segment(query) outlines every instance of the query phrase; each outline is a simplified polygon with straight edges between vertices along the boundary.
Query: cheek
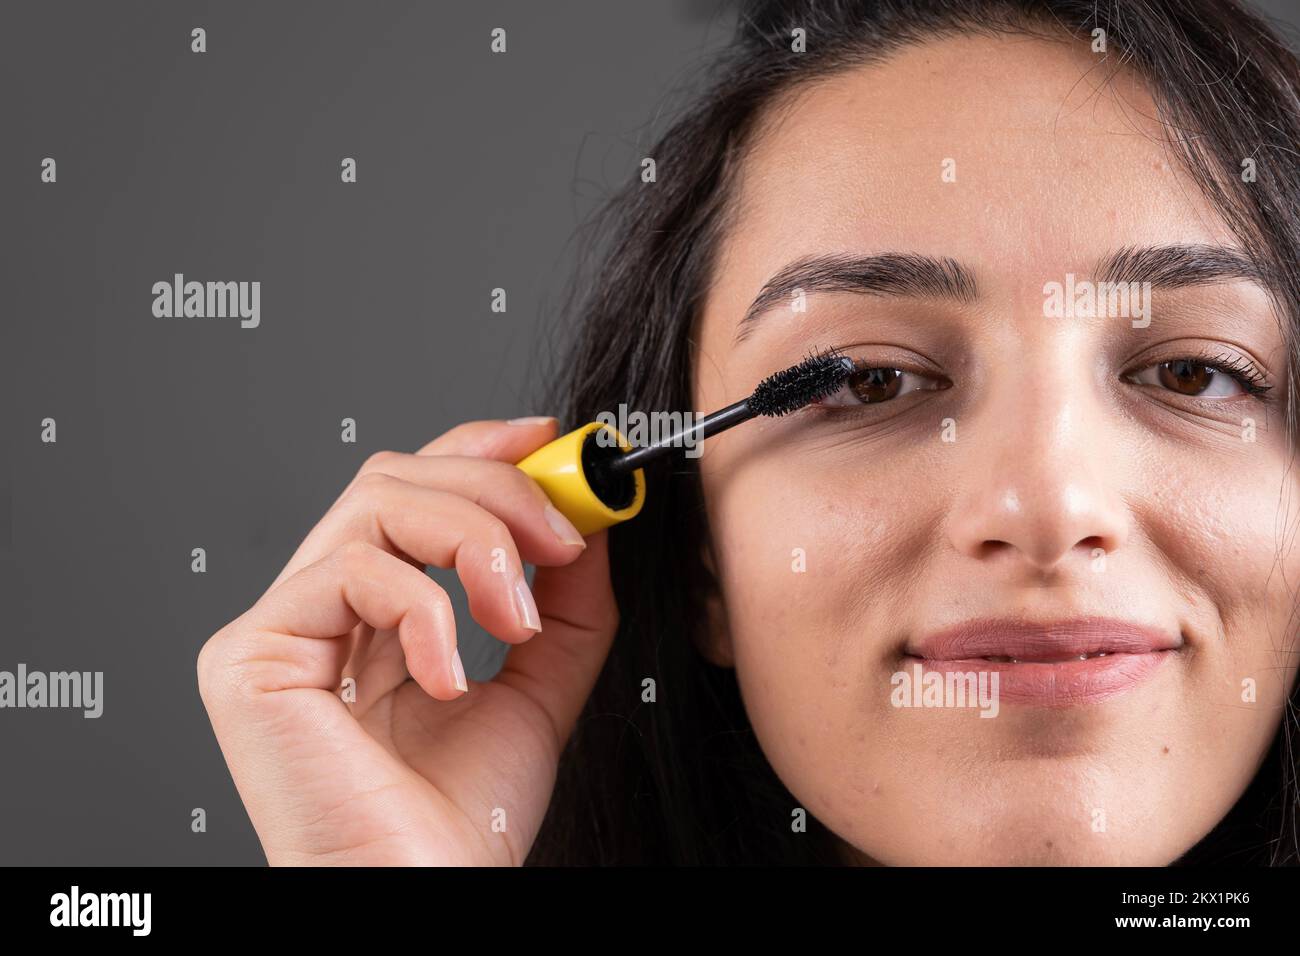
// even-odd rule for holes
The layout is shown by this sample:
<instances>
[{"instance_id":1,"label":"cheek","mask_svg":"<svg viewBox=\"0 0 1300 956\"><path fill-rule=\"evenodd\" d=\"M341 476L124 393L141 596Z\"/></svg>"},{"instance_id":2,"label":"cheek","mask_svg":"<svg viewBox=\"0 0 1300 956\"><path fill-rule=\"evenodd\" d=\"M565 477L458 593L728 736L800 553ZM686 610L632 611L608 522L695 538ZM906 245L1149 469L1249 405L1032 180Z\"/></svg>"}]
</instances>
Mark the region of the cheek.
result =
<instances>
[{"instance_id":1,"label":"cheek","mask_svg":"<svg viewBox=\"0 0 1300 956\"><path fill-rule=\"evenodd\" d=\"M1293 545L1296 516L1296 477L1286 475L1281 465L1244 465L1234 468L1219 459L1205 458L1153 476L1136 509L1134 519L1159 556L1164 556L1182 596L1198 607L1210 601L1222 622L1224 640L1243 647L1254 641L1267 642L1267 635L1233 625L1274 619L1279 612L1290 612L1291 598L1286 585L1300 569L1300 552Z\"/></svg>"},{"instance_id":2,"label":"cheek","mask_svg":"<svg viewBox=\"0 0 1300 956\"><path fill-rule=\"evenodd\" d=\"M770 747L799 744L798 735L836 747L824 729L859 722L865 691L879 683L882 662L895 648L896 633L865 626L867 621L903 620L889 612L895 601L904 607L906 578L916 569L931 525L934 494L899 495L899 484L868 480L866 470L844 463L820 462L816 471L795 475L786 462L756 462L705 482L710 519L717 547L737 678L754 726L774 762L781 763Z\"/></svg>"},{"instance_id":3,"label":"cheek","mask_svg":"<svg viewBox=\"0 0 1300 956\"><path fill-rule=\"evenodd\" d=\"M1290 690L1296 667L1294 626L1295 598L1292 584L1300 573L1300 550L1294 545L1299 487L1295 475L1287 475L1281 464L1226 467L1210 458L1181 467L1176 475L1164 474L1145 497L1137 519L1155 550L1171 567L1170 580L1178 596L1185 600L1192 626L1199 630L1200 647L1192 664L1217 712L1226 706L1238 713L1245 684L1254 685L1261 715L1270 719Z\"/></svg>"},{"instance_id":4,"label":"cheek","mask_svg":"<svg viewBox=\"0 0 1300 956\"><path fill-rule=\"evenodd\" d=\"M1300 551L1294 545L1298 483L1294 472L1288 475L1279 455L1269 462L1226 462L1223 456L1183 456L1178 467L1151 472L1149 488L1142 493L1133 519L1142 532L1140 543L1151 550L1184 612L1194 652L1187 661L1184 689L1169 719L1153 719L1148 727L1178 755L1165 772L1189 780L1216 780L1217 788L1201 784L1195 803L1183 807L1190 812L1201 803L1214 819L1226 812L1256 772L1276 732L1297 673L1294 582L1300 574ZM1143 768L1153 783L1158 776Z\"/></svg>"}]
</instances>

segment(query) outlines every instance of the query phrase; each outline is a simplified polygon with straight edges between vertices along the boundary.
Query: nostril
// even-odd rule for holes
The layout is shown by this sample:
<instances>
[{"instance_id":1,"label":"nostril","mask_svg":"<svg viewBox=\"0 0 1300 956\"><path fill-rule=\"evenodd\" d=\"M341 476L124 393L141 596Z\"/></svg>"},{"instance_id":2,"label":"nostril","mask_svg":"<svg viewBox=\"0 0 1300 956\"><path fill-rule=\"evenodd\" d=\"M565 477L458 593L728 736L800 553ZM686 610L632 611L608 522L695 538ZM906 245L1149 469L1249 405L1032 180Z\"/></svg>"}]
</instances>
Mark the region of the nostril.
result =
<instances>
[{"instance_id":1,"label":"nostril","mask_svg":"<svg viewBox=\"0 0 1300 956\"><path fill-rule=\"evenodd\" d=\"M976 548L976 552L975 556L980 559L985 559L1009 547L1009 543L1004 541L993 539L982 541Z\"/></svg>"}]
</instances>

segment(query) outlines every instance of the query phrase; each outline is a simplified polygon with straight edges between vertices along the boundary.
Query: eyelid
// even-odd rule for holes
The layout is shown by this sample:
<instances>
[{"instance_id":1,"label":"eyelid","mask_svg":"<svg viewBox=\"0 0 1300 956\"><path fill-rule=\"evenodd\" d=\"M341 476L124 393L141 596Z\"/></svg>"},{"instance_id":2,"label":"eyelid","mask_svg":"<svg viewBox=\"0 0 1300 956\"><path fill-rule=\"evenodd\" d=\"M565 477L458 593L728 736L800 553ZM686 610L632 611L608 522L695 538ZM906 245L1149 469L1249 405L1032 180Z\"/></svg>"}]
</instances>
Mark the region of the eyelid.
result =
<instances>
[{"instance_id":1,"label":"eyelid","mask_svg":"<svg viewBox=\"0 0 1300 956\"><path fill-rule=\"evenodd\" d=\"M837 351L848 357L860 368L895 368L915 374L933 378L947 379L946 375L936 363L914 351L904 347L882 343L861 343L854 345L836 346ZM861 354L870 351L869 355Z\"/></svg>"},{"instance_id":2,"label":"eyelid","mask_svg":"<svg viewBox=\"0 0 1300 956\"><path fill-rule=\"evenodd\" d=\"M1263 398L1274 386L1265 368L1245 351L1227 351L1228 347L1224 345L1208 347L1204 344L1182 346L1170 346L1168 356L1158 358L1149 358L1131 366L1122 376L1126 379L1172 361L1186 360L1208 367L1235 380L1246 397ZM1201 397L1184 395L1180 397L1197 401Z\"/></svg>"},{"instance_id":3,"label":"eyelid","mask_svg":"<svg viewBox=\"0 0 1300 956\"><path fill-rule=\"evenodd\" d=\"M1153 345L1130 361L1129 369L1134 371L1178 359L1191 359L1212 365L1226 362L1233 363L1252 369L1261 382L1273 382L1272 370L1246 348L1223 341L1202 341L1178 339Z\"/></svg>"}]
</instances>

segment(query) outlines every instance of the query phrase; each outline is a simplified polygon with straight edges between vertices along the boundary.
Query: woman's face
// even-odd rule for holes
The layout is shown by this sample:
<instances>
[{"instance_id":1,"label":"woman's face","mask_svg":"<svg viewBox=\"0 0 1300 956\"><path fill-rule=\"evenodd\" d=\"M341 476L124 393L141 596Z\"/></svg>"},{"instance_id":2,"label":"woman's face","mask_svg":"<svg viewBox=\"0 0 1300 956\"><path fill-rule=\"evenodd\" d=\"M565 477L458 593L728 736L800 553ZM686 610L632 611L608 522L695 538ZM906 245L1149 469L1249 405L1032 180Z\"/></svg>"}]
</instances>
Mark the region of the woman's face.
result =
<instances>
[{"instance_id":1,"label":"woman's face","mask_svg":"<svg viewBox=\"0 0 1300 956\"><path fill-rule=\"evenodd\" d=\"M1275 733L1296 669L1288 585L1300 572L1290 548L1295 485L1282 426L1284 341L1266 292L1238 269L1237 243L1166 148L1149 93L1129 75L1104 80L1115 59L1042 39L952 39L928 43L805 89L770 114L743 166L738 205L699 324L695 407L712 410L745 396L763 377L829 345L880 371L861 373L834 397L784 419L754 421L705 442L701 463L721 590L709 655L734 669L762 749L798 802L846 841L848 856L893 864L1164 864L1177 858L1221 820L1251 781ZM760 314L741 321L764 286L797 259L821 257L899 257L794 276ZM1149 281L1125 302L1100 282ZM965 707L946 674L971 674ZM1259 398L1232 373L1275 387Z\"/></svg>"}]
</instances>

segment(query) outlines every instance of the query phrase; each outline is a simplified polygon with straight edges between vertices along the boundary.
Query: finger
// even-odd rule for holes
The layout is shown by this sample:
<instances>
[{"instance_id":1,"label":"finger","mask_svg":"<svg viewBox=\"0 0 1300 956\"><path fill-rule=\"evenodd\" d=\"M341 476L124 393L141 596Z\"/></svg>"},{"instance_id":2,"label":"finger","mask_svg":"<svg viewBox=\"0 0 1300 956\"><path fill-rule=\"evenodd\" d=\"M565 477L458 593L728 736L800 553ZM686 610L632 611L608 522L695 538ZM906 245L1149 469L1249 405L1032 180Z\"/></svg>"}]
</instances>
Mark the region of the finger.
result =
<instances>
[{"instance_id":1,"label":"finger","mask_svg":"<svg viewBox=\"0 0 1300 956\"><path fill-rule=\"evenodd\" d=\"M377 702L410 678L399 636L390 630L378 630L364 623L355 628L351 652L343 670L343 681L352 680L352 695L343 697L355 717L361 717Z\"/></svg>"},{"instance_id":2,"label":"finger","mask_svg":"<svg viewBox=\"0 0 1300 956\"><path fill-rule=\"evenodd\" d=\"M581 535L550 501L539 485L511 463L474 457L414 455L387 451L374 453L289 560L271 588L343 544L336 531L342 525L335 514L349 503L356 505L358 486L372 474L387 474L421 486L459 494L505 521L526 560L537 565L568 563L586 545ZM550 430L543 428L540 440L536 434L529 442L543 441ZM536 428L523 430L537 432Z\"/></svg>"},{"instance_id":3,"label":"finger","mask_svg":"<svg viewBox=\"0 0 1300 956\"><path fill-rule=\"evenodd\" d=\"M501 505L515 510L506 521L460 495L417 485L376 471L363 476L345 499L329 512L300 548L302 556L290 564L316 560L352 541L363 541L421 566L454 567L465 590L473 617L495 637L510 643L528 640L541 626L512 530L528 522L544 524L541 509L529 493ZM560 544L551 533L550 550L580 551ZM534 527L528 532L534 537L543 534Z\"/></svg>"},{"instance_id":4,"label":"finger","mask_svg":"<svg viewBox=\"0 0 1300 956\"><path fill-rule=\"evenodd\" d=\"M419 455L452 455L478 457L514 463L555 437L558 429L558 421L551 417L538 416L504 420L482 420L466 422L452 428L418 450Z\"/></svg>"},{"instance_id":5,"label":"finger","mask_svg":"<svg viewBox=\"0 0 1300 956\"><path fill-rule=\"evenodd\" d=\"M474 457L417 455L383 452L372 456L363 467L363 473L382 473L420 486L460 495L500 518L507 524L525 560L536 565L568 564L586 544L584 538L552 503L540 485L513 464Z\"/></svg>"},{"instance_id":6,"label":"finger","mask_svg":"<svg viewBox=\"0 0 1300 956\"><path fill-rule=\"evenodd\" d=\"M588 538L589 547L573 563L562 567L537 568L533 585L543 623L543 634L536 639L510 649L496 679L525 693L546 711L557 734L557 746L562 749L573 729L609 653L618 625L618 611L610 580L606 530Z\"/></svg>"},{"instance_id":7,"label":"finger","mask_svg":"<svg viewBox=\"0 0 1300 956\"><path fill-rule=\"evenodd\" d=\"M362 621L376 629L396 629L410 675L433 697L446 700L461 695L455 665L456 637L454 616L448 595L425 574L390 554L368 544L354 542L296 574L208 642L200 656L200 684L218 691L212 696L220 698L222 689L255 695L302 688L337 690L349 648L348 634Z\"/></svg>"},{"instance_id":8,"label":"finger","mask_svg":"<svg viewBox=\"0 0 1300 956\"><path fill-rule=\"evenodd\" d=\"M406 682L411 675L407 668L405 654L399 637L388 631L378 631L363 657L354 656L349 666L355 679L355 700L352 705L352 712L358 717L364 716L374 704Z\"/></svg>"}]
</instances>

